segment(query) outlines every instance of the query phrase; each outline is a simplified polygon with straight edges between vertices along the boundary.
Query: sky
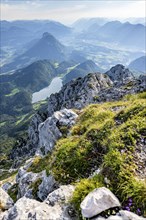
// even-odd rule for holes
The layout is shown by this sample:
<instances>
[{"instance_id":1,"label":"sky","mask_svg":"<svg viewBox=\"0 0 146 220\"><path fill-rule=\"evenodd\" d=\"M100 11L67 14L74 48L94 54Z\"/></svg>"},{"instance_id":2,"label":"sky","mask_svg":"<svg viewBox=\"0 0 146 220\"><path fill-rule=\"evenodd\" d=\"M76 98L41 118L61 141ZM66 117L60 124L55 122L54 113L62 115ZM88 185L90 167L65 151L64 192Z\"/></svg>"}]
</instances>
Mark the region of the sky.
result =
<instances>
[{"instance_id":1,"label":"sky","mask_svg":"<svg viewBox=\"0 0 146 220\"><path fill-rule=\"evenodd\" d=\"M105 0L107 1L101 0L93 0L95 1L90 0L86 1L82 0L76 0L72 1L68 0L53 0L55 1L47 0L14 0L16 1L10 0L1 0L1 20L23 20L28 19L26 20L37 19L47 19L56 20L61 22L67 24L71 23L81 18L98 17L118 18L141 17L146 17L146 6L144 0L134 0L136 1L130 0Z\"/></svg>"}]
</instances>

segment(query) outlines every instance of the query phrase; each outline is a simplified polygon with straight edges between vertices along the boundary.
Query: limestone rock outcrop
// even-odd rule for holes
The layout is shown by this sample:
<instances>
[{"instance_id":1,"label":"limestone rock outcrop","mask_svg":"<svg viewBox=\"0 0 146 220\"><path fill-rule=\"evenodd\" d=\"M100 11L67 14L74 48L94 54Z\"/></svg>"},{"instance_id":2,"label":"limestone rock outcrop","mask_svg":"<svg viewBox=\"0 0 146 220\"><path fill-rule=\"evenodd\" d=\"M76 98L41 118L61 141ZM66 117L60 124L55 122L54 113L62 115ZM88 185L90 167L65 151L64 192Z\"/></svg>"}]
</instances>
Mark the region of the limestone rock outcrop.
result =
<instances>
[{"instance_id":1,"label":"limestone rock outcrop","mask_svg":"<svg viewBox=\"0 0 146 220\"><path fill-rule=\"evenodd\" d=\"M53 199L55 203L49 203L48 199L52 199L52 193L48 196L47 200L43 202L36 201L36 200L23 197L17 201L13 207L6 212L3 216L3 220L11 220L9 219L18 220L22 219L29 220L45 220L49 219L54 220L58 219L59 220L76 220L78 219L76 215L71 208L68 203L68 201L72 195L73 191L74 191L74 187L69 185L70 186L63 186L60 188L54 191L54 193L55 197Z\"/></svg>"},{"instance_id":2,"label":"limestone rock outcrop","mask_svg":"<svg viewBox=\"0 0 146 220\"><path fill-rule=\"evenodd\" d=\"M120 64L117 65L113 67L108 71L104 74L107 74L113 82L119 85L125 83L127 83L135 78L133 74L129 69L124 66Z\"/></svg>"},{"instance_id":3,"label":"limestone rock outcrop","mask_svg":"<svg viewBox=\"0 0 146 220\"><path fill-rule=\"evenodd\" d=\"M37 153L45 155L46 154L50 151L52 151L53 148L57 140L62 137L61 126L66 127L66 129L68 129L73 125L74 125L76 118L78 117L76 113L75 114L72 110L64 109L63 110L55 112L54 113L51 117L47 118L44 122L39 124L38 131L38 137L39 141Z\"/></svg>"},{"instance_id":4,"label":"limestone rock outcrop","mask_svg":"<svg viewBox=\"0 0 146 220\"><path fill-rule=\"evenodd\" d=\"M119 201L112 192L108 189L104 187L100 187L102 188L98 188L89 193L82 202L80 206L83 217L88 218L94 217L102 212L111 208L118 207L122 206L121 205Z\"/></svg>"},{"instance_id":5,"label":"limestone rock outcrop","mask_svg":"<svg viewBox=\"0 0 146 220\"><path fill-rule=\"evenodd\" d=\"M7 210L12 207L14 203L10 196L6 193L8 192L5 192L0 186L0 212L6 210Z\"/></svg>"},{"instance_id":6,"label":"limestone rock outcrop","mask_svg":"<svg viewBox=\"0 0 146 220\"><path fill-rule=\"evenodd\" d=\"M94 73L93 74L89 74L83 78L79 78L68 83L63 86L59 93L53 94L50 97L48 103L48 114L51 115L56 111L57 111L64 108L70 109L71 108L75 108L80 109L87 105L88 104L93 102L94 101L94 97L98 94L101 89L107 88L113 85L113 83L110 79L106 74Z\"/></svg>"}]
</instances>

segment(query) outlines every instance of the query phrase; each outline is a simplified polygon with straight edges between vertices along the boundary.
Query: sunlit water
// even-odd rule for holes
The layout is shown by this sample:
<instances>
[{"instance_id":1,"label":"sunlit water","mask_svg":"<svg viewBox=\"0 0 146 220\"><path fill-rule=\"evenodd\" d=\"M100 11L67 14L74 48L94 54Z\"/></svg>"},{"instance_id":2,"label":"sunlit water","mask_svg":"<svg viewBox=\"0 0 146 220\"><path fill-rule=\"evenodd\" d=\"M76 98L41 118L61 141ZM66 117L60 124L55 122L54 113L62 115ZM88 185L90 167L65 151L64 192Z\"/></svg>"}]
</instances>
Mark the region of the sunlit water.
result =
<instances>
[{"instance_id":1,"label":"sunlit water","mask_svg":"<svg viewBox=\"0 0 146 220\"><path fill-rule=\"evenodd\" d=\"M45 88L44 88L38 92L33 93L32 96L32 103L34 103L38 101L43 100L50 96L50 95L60 91L60 90L62 86L62 79L59 77L55 77L51 82L49 86Z\"/></svg>"}]
</instances>

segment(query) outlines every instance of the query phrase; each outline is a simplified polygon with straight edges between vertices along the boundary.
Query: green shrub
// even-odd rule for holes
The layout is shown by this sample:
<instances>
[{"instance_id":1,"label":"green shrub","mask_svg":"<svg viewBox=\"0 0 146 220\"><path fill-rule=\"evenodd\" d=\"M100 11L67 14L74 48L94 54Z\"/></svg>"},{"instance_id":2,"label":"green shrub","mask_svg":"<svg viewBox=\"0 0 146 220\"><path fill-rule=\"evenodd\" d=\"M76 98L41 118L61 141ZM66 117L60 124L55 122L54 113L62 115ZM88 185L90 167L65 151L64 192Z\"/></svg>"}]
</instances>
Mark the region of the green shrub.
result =
<instances>
[{"instance_id":1,"label":"green shrub","mask_svg":"<svg viewBox=\"0 0 146 220\"><path fill-rule=\"evenodd\" d=\"M32 164L28 169L27 171L29 172L38 173L44 170L46 170L47 175L49 175L50 171L50 165L49 167L50 163L50 154L48 154L44 157L40 157L40 156L35 157L35 158Z\"/></svg>"},{"instance_id":2,"label":"green shrub","mask_svg":"<svg viewBox=\"0 0 146 220\"><path fill-rule=\"evenodd\" d=\"M88 179L83 179L78 183L76 184L76 188L73 194L73 196L71 200L71 203L73 203L76 209L77 210L78 210L80 217L81 219L81 214L80 205L83 200L89 193L90 192L94 190L96 188L98 188L104 186L103 181L103 177L101 175L97 175L93 177Z\"/></svg>"}]
</instances>

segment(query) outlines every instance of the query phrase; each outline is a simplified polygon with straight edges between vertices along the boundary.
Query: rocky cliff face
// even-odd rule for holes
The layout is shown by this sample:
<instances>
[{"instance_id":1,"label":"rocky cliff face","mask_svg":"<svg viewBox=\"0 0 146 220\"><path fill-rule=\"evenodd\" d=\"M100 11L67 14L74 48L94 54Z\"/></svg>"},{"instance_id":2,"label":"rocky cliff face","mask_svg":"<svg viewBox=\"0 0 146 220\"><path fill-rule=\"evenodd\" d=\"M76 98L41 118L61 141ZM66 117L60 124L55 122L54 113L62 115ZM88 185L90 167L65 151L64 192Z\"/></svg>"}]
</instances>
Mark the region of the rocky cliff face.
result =
<instances>
[{"instance_id":1,"label":"rocky cliff face","mask_svg":"<svg viewBox=\"0 0 146 220\"><path fill-rule=\"evenodd\" d=\"M80 109L89 104L90 103L94 102L94 97L103 89L113 86L113 83L107 75L98 73L93 73L95 74L89 74L83 78L79 78L70 82L63 86L63 87L59 93L53 94L50 97L48 103L48 114L51 115L55 111L59 110L63 108L75 108Z\"/></svg>"},{"instance_id":2,"label":"rocky cliff face","mask_svg":"<svg viewBox=\"0 0 146 220\"><path fill-rule=\"evenodd\" d=\"M104 74L97 73L89 74L83 78L79 78L70 82L65 85L59 93L53 94L50 97L48 103L48 114L51 115L55 111L57 111L63 108L75 108L80 109L89 104L98 102L114 100L118 100L127 94L133 94L137 92L144 91L146 88L146 84L145 80L146 76L140 76L139 79L135 79L131 71L120 64L113 67L107 72Z\"/></svg>"}]
</instances>

